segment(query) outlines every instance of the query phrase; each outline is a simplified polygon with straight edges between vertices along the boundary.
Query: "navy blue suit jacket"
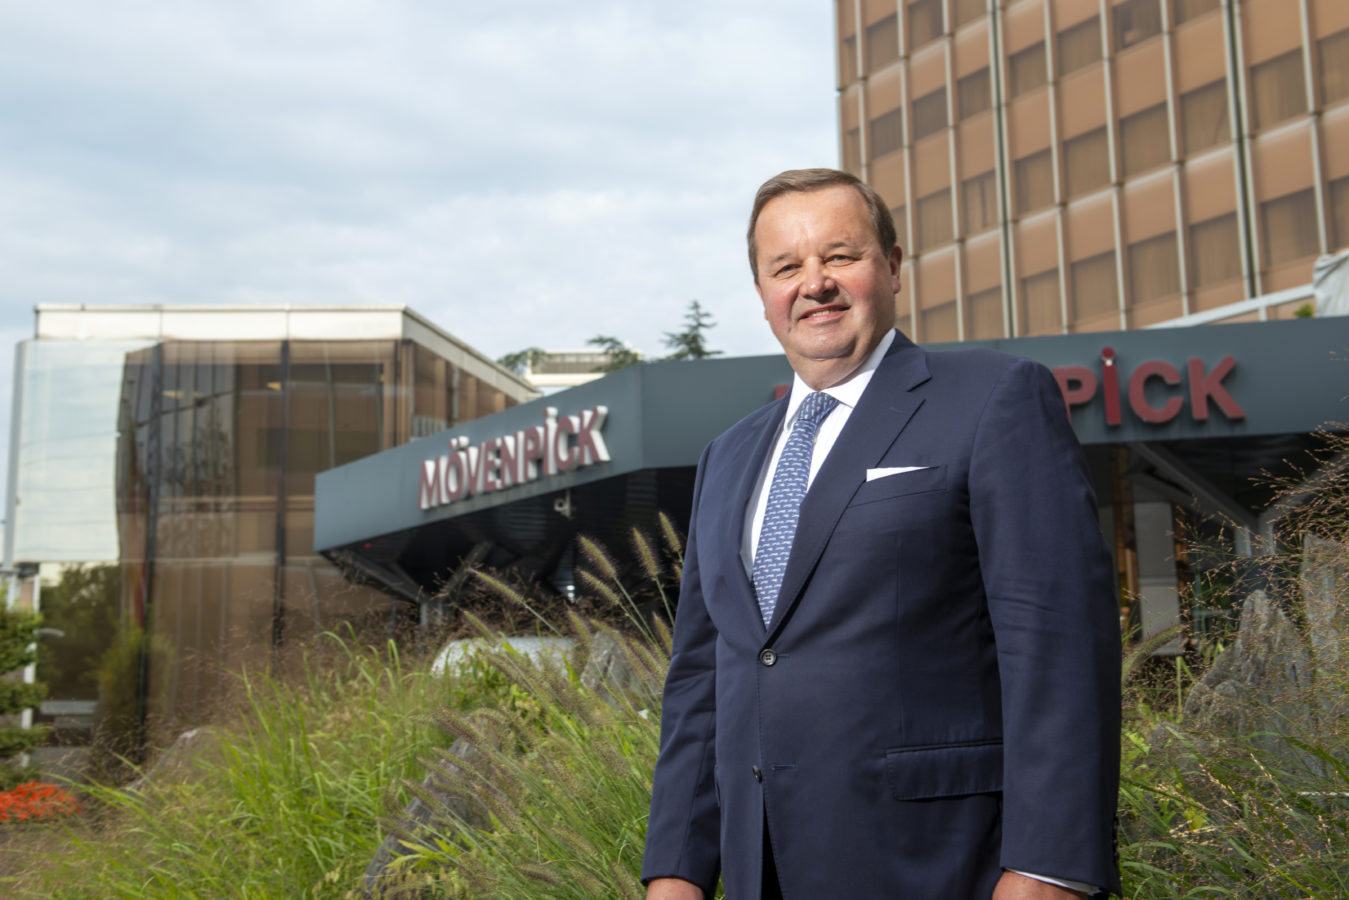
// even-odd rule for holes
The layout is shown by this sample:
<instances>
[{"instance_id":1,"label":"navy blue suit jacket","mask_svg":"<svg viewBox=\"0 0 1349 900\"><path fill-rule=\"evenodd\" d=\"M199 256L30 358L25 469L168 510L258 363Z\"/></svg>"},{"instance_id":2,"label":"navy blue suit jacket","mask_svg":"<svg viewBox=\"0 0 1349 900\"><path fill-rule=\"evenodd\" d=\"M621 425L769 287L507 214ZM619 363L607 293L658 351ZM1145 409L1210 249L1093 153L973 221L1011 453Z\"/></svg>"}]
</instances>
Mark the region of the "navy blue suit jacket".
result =
<instances>
[{"instance_id":1,"label":"navy blue suit jacket","mask_svg":"<svg viewBox=\"0 0 1349 900\"><path fill-rule=\"evenodd\" d=\"M755 900L761 891L763 825L767 818L781 886L788 900L988 897L1003 867L1120 889L1112 842L1118 775L1120 638L1111 561L1099 531L1094 493L1059 390L1043 365L981 348L929 354L899 334L881 363L803 501L797 535L773 619L766 630L739 553L748 500L785 414L786 397L748 416L707 446L700 462L662 715L662 733L642 877L677 876L703 886L710 899L720 872L729 900ZM928 467L866 482L868 467Z\"/></svg>"}]
</instances>

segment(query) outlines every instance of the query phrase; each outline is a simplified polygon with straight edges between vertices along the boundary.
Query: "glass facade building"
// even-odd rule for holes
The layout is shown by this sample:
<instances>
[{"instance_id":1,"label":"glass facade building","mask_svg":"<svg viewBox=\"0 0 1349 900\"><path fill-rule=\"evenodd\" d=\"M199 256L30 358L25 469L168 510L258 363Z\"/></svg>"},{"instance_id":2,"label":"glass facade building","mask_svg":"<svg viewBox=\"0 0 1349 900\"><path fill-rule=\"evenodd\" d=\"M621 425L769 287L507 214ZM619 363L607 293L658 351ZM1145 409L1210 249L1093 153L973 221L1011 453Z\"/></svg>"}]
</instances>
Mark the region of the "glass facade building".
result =
<instances>
[{"instance_id":1,"label":"glass facade building","mask_svg":"<svg viewBox=\"0 0 1349 900\"><path fill-rule=\"evenodd\" d=\"M35 582L18 587L40 607L52 632L43 637L38 675L53 687L51 708L99 715L128 699L106 696L114 684L136 685L138 709L151 724L193 720L218 699L232 670L265 662L282 645L370 615L388 615L390 598L373 588L353 584L313 549L315 473L514 405L537 394L529 385L404 308L38 308L37 337L18 346L5 556L9 568L39 569ZM118 649L142 631L149 636L145 655Z\"/></svg>"},{"instance_id":2,"label":"glass facade building","mask_svg":"<svg viewBox=\"0 0 1349 900\"><path fill-rule=\"evenodd\" d=\"M1308 284L1316 257L1349 245L1349 2L1325 0L835 0L842 166L873 185L892 208L907 257L899 303L900 329L924 342L1111 330L1156 324ZM1300 300L1269 310L1276 317L1290 316Z\"/></svg>"}]
</instances>

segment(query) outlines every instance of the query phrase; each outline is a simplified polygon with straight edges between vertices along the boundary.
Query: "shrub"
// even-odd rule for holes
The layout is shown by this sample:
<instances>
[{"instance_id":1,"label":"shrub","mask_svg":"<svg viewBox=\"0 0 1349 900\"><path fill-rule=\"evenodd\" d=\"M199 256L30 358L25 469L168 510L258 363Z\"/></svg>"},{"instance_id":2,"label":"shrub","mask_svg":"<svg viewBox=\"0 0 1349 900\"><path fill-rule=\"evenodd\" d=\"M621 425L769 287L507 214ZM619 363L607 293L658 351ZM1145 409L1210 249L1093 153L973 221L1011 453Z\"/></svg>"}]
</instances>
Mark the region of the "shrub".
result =
<instances>
[{"instance_id":1,"label":"shrub","mask_svg":"<svg viewBox=\"0 0 1349 900\"><path fill-rule=\"evenodd\" d=\"M47 692L44 684L19 682L19 670L33 663L36 656L36 631L42 621L37 614L0 606L0 676L7 676L0 680L0 722L6 716L16 716L25 710L37 707ZM14 760L45 740L47 730L40 727L24 728L14 721L0 726L0 792L35 778L36 773L33 767Z\"/></svg>"}]
</instances>

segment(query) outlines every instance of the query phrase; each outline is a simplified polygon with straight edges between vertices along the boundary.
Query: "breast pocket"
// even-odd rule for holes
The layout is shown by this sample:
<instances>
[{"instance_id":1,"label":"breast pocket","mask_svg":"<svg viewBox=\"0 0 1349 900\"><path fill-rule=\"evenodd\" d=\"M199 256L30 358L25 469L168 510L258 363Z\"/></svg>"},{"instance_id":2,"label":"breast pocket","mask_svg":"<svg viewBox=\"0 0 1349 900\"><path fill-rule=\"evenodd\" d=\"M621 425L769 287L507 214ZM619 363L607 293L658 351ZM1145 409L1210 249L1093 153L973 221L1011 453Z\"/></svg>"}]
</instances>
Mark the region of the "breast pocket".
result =
<instances>
[{"instance_id":1,"label":"breast pocket","mask_svg":"<svg viewBox=\"0 0 1349 900\"><path fill-rule=\"evenodd\" d=\"M881 477L864 483L855 493L850 506L856 506L911 495L943 491L947 490L947 466L939 465Z\"/></svg>"}]
</instances>

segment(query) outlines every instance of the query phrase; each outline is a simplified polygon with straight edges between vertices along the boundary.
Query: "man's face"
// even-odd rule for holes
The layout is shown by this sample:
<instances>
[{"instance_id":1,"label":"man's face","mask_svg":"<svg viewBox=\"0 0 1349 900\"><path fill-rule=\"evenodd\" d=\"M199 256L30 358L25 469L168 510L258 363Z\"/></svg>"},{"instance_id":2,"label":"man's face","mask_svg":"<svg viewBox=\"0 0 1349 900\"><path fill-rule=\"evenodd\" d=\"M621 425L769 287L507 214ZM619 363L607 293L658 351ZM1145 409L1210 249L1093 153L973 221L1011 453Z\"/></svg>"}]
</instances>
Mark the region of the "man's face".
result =
<instances>
[{"instance_id":1,"label":"man's face","mask_svg":"<svg viewBox=\"0 0 1349 900\"><path fill-rule=\"evenodd\" d=\"M764 314L793 368L812 389L819 390L843 381L861 365L895 322L894 296L900 289L900 248L882 249L872 228L862 195L846 184L816 191L787 193L772 200L762 210L755 228L758 275L755 284L764 306Z\"/></svg>"}]
</instances>

